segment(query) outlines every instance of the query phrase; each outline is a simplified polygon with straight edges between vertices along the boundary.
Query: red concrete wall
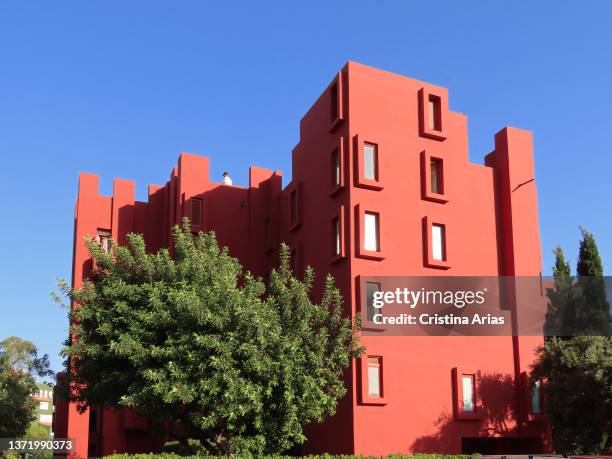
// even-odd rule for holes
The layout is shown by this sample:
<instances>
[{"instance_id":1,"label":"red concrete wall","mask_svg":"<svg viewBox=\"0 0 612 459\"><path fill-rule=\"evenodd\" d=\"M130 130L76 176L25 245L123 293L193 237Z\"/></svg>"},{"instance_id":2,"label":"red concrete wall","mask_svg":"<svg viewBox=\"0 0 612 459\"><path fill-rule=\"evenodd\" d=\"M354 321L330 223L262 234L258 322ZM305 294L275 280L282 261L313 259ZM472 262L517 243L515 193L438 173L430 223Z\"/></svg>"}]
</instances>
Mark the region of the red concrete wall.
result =
<instances>
[{"instance_id":1,"label":"red concrete wall","mask_svg":"<svg viewBox=\"0 0 612 459\"><path fill-rule=\"evenodd\" d=\"M79 287L89 260L81 238L106 228L122 243L130 230L143 233L150 250L171 246L170 227L190 214L191 198L202 198L202 225L193 230L214 230L220 242L252 272L263 276L276 264L278 243L285 240L292 249L298 276L308 264L316 270L315 296L320 295L325 274L331 272L345 299L345 313L352 316L361 310L357 298L359 276L456 275L466 276L539 275L541 267L532 143L529 132L507 127L495 135L495 150L487 156L485 166L468 162L467 117L446 109L447 89L349 62L300 121L300 140L292 153L292 180L283 190L281 173L251 166L249 187L226 186L209 180L209 159L183 152L166 185L149 187L148 202L134 202L134 183L116 179L112 197L99 196L97 176L81 174L75 219L74 286ZM360 367L356 362L345 374L347 395L339 404L337 413L322 424L309 425L303 452L382 454L393 452L461 452L464 437L500 437L514 439L513 448L526 438L523 448L546 451L550 448L547 422L530 420L521 375L527 370L542 339L502 337L362 337L368 354L383 357L384 404L364 404L359 394L363 388ZM88 439L88 414L78 415L71 404L62 423L68 435L79 438L77 456L86 457L88 443L96 443L96 452L146 451L162 444L145 437L143 427L121 411L104 410L96 438ZM482 418L458 421L453 413L453 372L454 368L471 368L481 375L476 391L484 406ZM442 266L426 267L423 222L425 218L446 224L448 261ZM364 257L359 245L360 209L380 212L382 257ZM444 160L444 201L424 199L422 168L424 154ZM364 140L378 144L380 181L373 186L360 179L358 153ZM419 97L430 93L440 98L444 138L422 126L423 106ZM342 186L332 187L331 153L337 148L342 159ZM332 219L339 217L342 223L342 255L332 254ZM332 86L337 95L337 118L332 120ZM297 208L292 222L291 200L295 191Z\"/></svg>"}]
</instances>

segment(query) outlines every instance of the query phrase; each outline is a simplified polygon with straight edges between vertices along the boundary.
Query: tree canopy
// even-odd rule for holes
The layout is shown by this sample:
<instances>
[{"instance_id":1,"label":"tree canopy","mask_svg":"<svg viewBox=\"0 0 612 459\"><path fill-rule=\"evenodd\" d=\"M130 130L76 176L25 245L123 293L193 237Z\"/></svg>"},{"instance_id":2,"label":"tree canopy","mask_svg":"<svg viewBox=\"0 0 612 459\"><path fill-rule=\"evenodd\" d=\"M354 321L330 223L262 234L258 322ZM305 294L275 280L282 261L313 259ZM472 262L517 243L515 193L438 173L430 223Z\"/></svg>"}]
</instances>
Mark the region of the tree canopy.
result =
<instances>
[{"instance_id":1,"label":"tree canopy","mask_svg":"<svg viewBox=\"0 0 612 459\"><path fill-rule=\"evenodd\" d=\"M342 315L342 296L327 276L321 302L312 301L314 273L308 268L303 280L297 280L290 268L289 250L284 244L280 250L280 267L271 272L267 289L262 280L244 272L238 260L230 256L227 248L219 248L214 233L192 235L188 220L173 229L173 256L167 249L148 253L142 235L128 234L126 247L112 243L108 254L90 238L86 242L94 262L93 273L80 289L68 292L74 304L71 314L71 338L63 351L73 382L71 397L83 409L89 406L130 407L168 429L171 436L184 443L189 439L198 440L205 450L215 453L274 453L286 450L306 440L302 426L334 413L338 399L344 395L343 372L360 352L356 336L357 325Z\"/></svg>"},{"instance_id":2,"label":"tree canopy","mask_svg":"<svg viewBox=\"0 0 612 459\"><path fill-rule=\"evenodd\" d=\"M538 357L532 368L532 381L542 381L544 409L552 424L553 444L557 452L565 454L599 454L612 447L612 343L609 305L607 300L603 275L603 267L593 235L583 228L576 271L576 278L572 277L570 268L560 247L555 250L556 261L553 271L556 287L548 292L551 300L545 327L548 338L538 353Z\"/></svg>"},{"instance_id":3,"label":"tree canopy","mask_svg":"<svg viewBox=\"0 0 612 459\"><path fill-rule=\"evenodd\" d=\"M12 336L0 341L0 437L20 437L24 435L35 417L36 401L31 397L36 388L35 376L50 376L48 356L39 357L36 346L30 341L24 340L18 337Z\"/></svg>"}]
</instances>

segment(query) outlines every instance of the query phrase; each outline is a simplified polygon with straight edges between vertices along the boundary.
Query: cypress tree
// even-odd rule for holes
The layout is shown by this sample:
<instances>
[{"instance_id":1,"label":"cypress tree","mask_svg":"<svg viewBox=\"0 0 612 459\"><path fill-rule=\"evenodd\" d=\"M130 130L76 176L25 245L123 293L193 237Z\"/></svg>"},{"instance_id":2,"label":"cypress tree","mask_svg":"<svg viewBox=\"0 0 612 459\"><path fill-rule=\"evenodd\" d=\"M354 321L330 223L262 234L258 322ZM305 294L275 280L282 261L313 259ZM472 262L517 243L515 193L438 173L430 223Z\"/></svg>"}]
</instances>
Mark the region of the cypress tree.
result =
<instances>
[{"instance_id":1,"label":"cypress tree","mask_svg":"<svg viewBox=\"0 0 612 459\"><path fill-rule=\"evenodd\" d=\"M553 268L554 288L548 289L547 293L550 300L547 311L544 328L545 336L568 336L572 334L570 328L574 321L574 309L571 301L573 281L571 274L570 264L566 261L563 250L559 245L554 249L555 259L555 263Z\"/></svg>"},{"instance_id":2,"label":"cypress tree","mask_svg":"<svg viewBox=\"0 0 612 459\"><path fill-rule=\"evenodd\" d=\"M610 307L606 297L603 275L603 266L593 234L581 227L582 238L580 245L576 271L577 275L577 284L580 290L581 298L580 304L576 308L576 326L579 334L609 336L611 328Z\"/></svg>"}]
</instances>

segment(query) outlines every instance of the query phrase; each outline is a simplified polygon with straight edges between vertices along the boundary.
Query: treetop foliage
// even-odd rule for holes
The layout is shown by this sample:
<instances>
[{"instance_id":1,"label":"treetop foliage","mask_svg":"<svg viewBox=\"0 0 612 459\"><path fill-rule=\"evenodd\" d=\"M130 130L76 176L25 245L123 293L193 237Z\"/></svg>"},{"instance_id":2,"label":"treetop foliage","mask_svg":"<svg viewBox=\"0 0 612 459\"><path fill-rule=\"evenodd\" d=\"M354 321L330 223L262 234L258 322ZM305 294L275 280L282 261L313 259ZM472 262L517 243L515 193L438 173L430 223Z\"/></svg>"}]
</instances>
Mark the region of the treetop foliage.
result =
<instances>
[{"instance_id":1,"label":"treetop foliage","mask_svg":"<svg viewBox=\"0 0 612 459\"><path fill-rule=\"evenodd\" d=\"M309 422L318 422L335 412L339 398L345 394L343 375L352 358L360 355L356 325L342 315L342 297L328 275L320 303L312 302L314 273L308 268L303 280L296 279L290 267L288 246L281 246L279 268L272 271L267 289L262 280L242 270L240 263L218 244L214 233L191 234L189 222L185 220L182 227L173 228L173 257L166 248L152 254L147 252L143 236L128 234L126 247L112 243L108 254L92 239L85 241L95 263L92 274L79 290L67 291L74 304L71 314L71 339L63 351L72 379L70 397L83 409L89 406L128 407L169 429L172 437L184 443L189 439L196 439L205 451L226 454L240 453L257 454L281 452L305 440L303 426Z\"/></svg>"}]
</instances>

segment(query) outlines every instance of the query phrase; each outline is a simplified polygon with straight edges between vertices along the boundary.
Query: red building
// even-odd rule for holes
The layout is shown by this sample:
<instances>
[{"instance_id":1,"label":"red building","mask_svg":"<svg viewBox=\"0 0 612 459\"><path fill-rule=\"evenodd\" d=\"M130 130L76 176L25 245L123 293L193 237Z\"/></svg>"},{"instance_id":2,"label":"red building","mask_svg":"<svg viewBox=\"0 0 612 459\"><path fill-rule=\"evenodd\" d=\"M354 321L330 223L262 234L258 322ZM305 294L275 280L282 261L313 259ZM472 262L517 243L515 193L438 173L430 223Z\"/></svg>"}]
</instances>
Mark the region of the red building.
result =
<instances>
[{"instance_id":1,"label":"red building","mask_svg":"<svg viewBox=\"0 0 612 459\"><path fill-rule=\"evenodd\" d=\"M307 264L317 271L320 291L324 273L330 272L344 295L347 313L360 313L361 276L538 276L542 272L531 133L508 127L495 134L495 150L485 157L485 166L468 162L467 116L449 110L447 89L350 62L338 74L300 122L300 140L292 155L292 181L283 189L281 172L251 166L248 188L224 185L210 180L208 158L182 153L165 186L150 186L148 202L134 201L134 182L116 179L112 196L99 196L97 175L80 174L75 220L73 285L80 287L89 257L82 238L86 235L110 236L124 244L127 232L142 232L151 251L169 245L171 226L189 216L194 230L215 231L220 242L252 272L263 276L276 265L279 242L289 243L298 275ZM310 426L303 452L378 454L397 452L550 452L549 427L532 398L525 377L542 337L419 337L363 336L367 352L346 374L347 396L340 402L337 413L323 424ZM127 410L94 410L79 415L74 406L65 404L56 408L55 436L77 438L78 456L144 451L160 447L161 441L146 436L146 421Z\"/></svg>"}]
</instances>

